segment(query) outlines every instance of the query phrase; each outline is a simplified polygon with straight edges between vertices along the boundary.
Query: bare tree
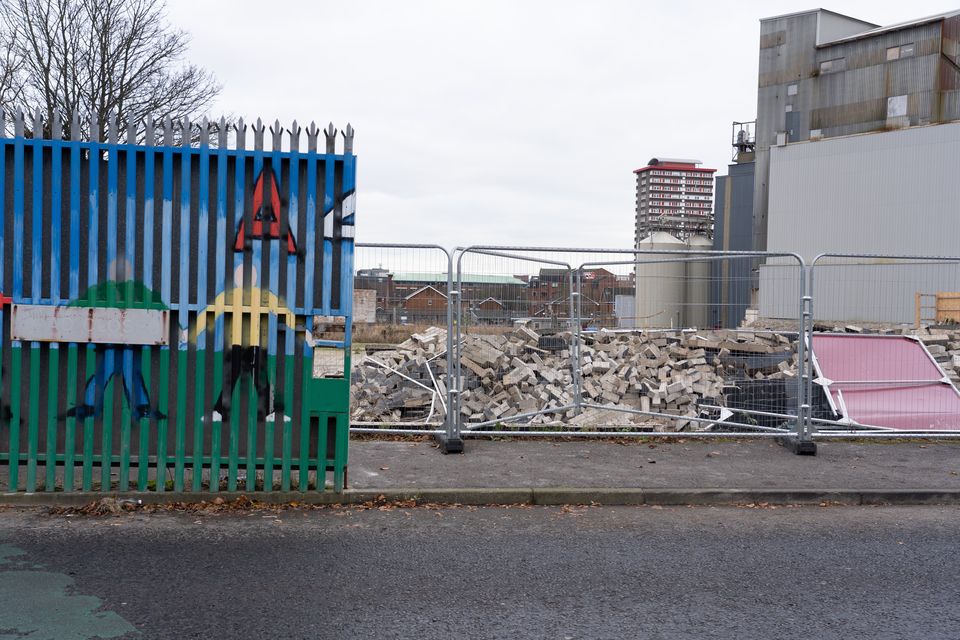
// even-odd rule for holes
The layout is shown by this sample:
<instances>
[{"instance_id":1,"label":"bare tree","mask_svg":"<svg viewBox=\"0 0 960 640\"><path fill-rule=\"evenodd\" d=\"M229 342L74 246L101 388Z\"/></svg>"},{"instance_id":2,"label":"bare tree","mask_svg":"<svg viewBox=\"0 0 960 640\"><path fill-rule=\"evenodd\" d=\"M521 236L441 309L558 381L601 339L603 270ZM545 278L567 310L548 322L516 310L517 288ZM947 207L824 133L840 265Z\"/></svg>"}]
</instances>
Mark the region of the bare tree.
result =
<instances>
[{"instance_id":1,"label":"bare tree","mask_svg":"<svg viewBox=\"0 0 960 640\"><path fill-rule=\"evenodd\" d=\"M23 61L20 57L18 49L14 46L14 34L4 31L0 31L0 46L2 50L0 54L0 109L8 110L21 101L23 93L19 78L23 65Z\"/></svg>"},{"instance_id":2,"label":"bare tree","mask_svg":"<svg viewBox=\"0 0 960 640\"><path fill-rule=\"evenodd\" d=\"M113 113L119 121L170 118L176 121L203 114L221 89L210 73L183 60L190 41L186 32L173 28L166 20L163 0L0 0L0 39L5 48L0 58L0 87L3 91L2 107L23 106L29 112L40 109L48 123L56 116L67 122L76 112L81 118L83 133L87 135L90 116L95 116L102 124Z\"/></svg>"}]
</instances>

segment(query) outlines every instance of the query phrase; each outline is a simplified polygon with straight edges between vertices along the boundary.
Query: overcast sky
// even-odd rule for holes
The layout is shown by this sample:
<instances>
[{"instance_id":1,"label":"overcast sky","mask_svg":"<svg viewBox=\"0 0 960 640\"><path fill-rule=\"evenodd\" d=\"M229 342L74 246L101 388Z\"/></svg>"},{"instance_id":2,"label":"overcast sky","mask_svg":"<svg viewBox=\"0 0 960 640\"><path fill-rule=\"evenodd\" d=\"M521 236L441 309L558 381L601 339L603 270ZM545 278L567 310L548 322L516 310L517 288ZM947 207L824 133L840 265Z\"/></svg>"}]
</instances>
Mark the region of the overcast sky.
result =
<instances>
[{"instance_id":1,"label":"overcast sky","mask_svg":"<svg viewBox=\"0 0 960 640\"><path fill-rule=\"evenodd\" d=\"M738 2L544 1L326 1L168 0L170 22L192 33L190 60L212 71L224 87L212 113L292 122L355 126L358 161L358 241L433 242L449 246L476 244L600 247L629 247L633 244L635 183L632 171L654 156L697 158L723 175L730 160L731 121L755 119L759 18L812 8L786 0ZM824 8L885 25L953 9L948 3L919 2L838 1Z\"/></svg>"}]
</instances>

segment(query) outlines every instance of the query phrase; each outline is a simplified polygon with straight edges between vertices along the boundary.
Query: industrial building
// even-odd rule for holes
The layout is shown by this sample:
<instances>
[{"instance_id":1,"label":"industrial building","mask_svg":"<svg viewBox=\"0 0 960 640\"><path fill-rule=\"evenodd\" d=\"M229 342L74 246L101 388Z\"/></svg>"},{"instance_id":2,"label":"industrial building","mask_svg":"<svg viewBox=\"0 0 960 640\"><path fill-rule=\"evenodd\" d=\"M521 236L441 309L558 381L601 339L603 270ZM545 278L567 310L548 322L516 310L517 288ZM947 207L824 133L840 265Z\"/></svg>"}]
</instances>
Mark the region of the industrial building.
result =
<instances>
[{"instance_id":1,"label":"industrial building","mask_svg":"<svg viewBox=\"0 0 960 640\"><path fill-rule=\"evenodd\" d=\"M761 19L756 138L756 185L754 197L754 249L774 248L769 235L770 217L780 214L771 199L773 148L865 133L880 135L895 130L950 122L960 119L960 10L884 27L821 9ZM883 169L909 170L921 176L926 166L877 167ZM898 141L908 141L914 137L909 134Z\"/></svg>"},{"instance_id":2,"label":"industrial building","mask_svg":"<svg viewBox=\"0 0 960 640\"><path fill-rule=\"evenodd\" d=\"M950 256L959 254L960 218L956 211L960 196L960 47L960 10L886 26L819 9L761 19L757 118L747 161L736 160L728 176L718 179L715 249L797 252L809 262L823 252ZM831 276L818 280L816 316L823 319L906 322L914 320L915 294L958 289L954 265L888 266L867 265L836 268ZM790 317L796 316L796 281L772 260L758 268L750 288L750 305L763 316ZM722 295L739 302L744 293L714 286L712 315L741 315L740 305L723 305ZM749 244L743 235L745 212L742 189L753 182Z\"/></svg>"},{"instance_id":3,"label":"industrial building","mask_svg":"<svg viewBox=\"0 0 960 640\"><path fill-rule=\"evenodd\" d=\"M726 176L716 176L716 198L713 243L714 251L751 251L753 247L753 203L755 168L755 122L734 122L732 126L731 144L733 149L733 157ZM710 324L715 327L735 327L740 325L751 305L751 292L754 279L753 273L759 261L753 259L732 259L714 262L712 268Z\"/></svg>"},{"instance_id":4,"label":"industrial building","mask_svg":"<svg viewBox=\"0 0 960 640\"><path fill-rule=\"evenodd\" d=\"M636 175L636 213L635 246L639 246L640 241L654 233L665 232L685 241L694 235L710 235L713 225L713 173L717 170L700 167L701 162L697 160L662 158L651 158L647 165L634 171Z\"/></svg>"}]
</instances>

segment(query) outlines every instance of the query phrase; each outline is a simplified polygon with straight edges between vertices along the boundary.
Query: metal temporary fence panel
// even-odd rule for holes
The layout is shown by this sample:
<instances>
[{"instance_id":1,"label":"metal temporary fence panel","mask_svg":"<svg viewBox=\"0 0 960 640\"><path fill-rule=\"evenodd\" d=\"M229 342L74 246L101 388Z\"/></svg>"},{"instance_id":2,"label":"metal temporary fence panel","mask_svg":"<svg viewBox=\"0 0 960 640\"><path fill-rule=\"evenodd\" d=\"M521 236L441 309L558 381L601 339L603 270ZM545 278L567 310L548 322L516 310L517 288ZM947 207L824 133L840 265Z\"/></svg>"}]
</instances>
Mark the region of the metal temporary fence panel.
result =
<instances>
[{"instance_id":1,"label":"metal temporary fence panel","mask_svg":"<svg viewBox=\"0 0 960 640\"><path fill-rule=\"evenodd\" d=\"M252 125L253 149L246 149L246 125L171 123L104 123L89 123L89 139L82 139L80 119L73 119L66 137L59 121L44 123L38 114L29 123L14 115L14 136L0 140L0 200L4 223L0 230L0 288L6 308L2 307L0 441L0 487L10 491L63 490L253 490L278 488L323 489L330 470L337 490L343 487L346 471L352 296L355 165L352 128L346 127L343 153L335 153L336 129L306 129L306 150L301 150L301 127ZM315 354L338 349L338 367L315 367ZM326 150L317 150L322 132Z\"/></svg>"},{"instance_id":2,"label":"metal temporary fence panel","mask_svg":"<svg viewBox=\"0 0 960 640\"><path fill-rule=\"evenodd\" d=\"M679 434L719 437L736 435L763 437L795 436L808 441L806 392L808 376L804 327L809 324L803 259L793 254L757 252L716 252L693 247L674 249L675 244L650 250L477 246L459 249L456 256L453 414L457 417L456 434L506 434L498 427L509 425L525 435L563 434L593 437L602 433L673 437ZM710 324L712 263L737 262L752 264L772 260L783 262L779 280L793 289L792 319L772 319L768 330L762 324L714 334ZM616 297L638 291L629 330L616 329L624 319L616 315ZM509 333L516 334L509 345L500 338ZM640 329L637 320L657 320ZM541 431L547 422L558 428ZM498 278L495 292L487 289Z\"/></svg>"},{"instance_id":3,"label":"metal temporary fence panel","mask_svg":"<svg viewBox=\"0 0 960 640\"><path fill-rule=\"evenodd\" d=\"M636 250L608 250L581 263L578 271L578 325L586 328L579 333L584 407L628 414L630 420L660 430L719 431L735 430L747 435L767 434L800 435L805 392L804 341L799 340L806 317L803 310L805 267L799 255L758 252L714 252L702 237L685 244L667 235ZM779 262L776 285L792 292L791 319L756 317L748 325L726 328L718 321L727 315L713 285L731 273L748 273L764 262ZM614 306L616 288L611 275L626 266L633 269L636 291L632 317L615 319L633 330L605 330L602 309ZM588 358L595 358L599 350L604 360L613 352L613 369L626 384L608 395L601 383L608 372L604 364L599 382L594 372L591 390L588 386ZM668 364L676 373L661 375Z\"/></svg>"},{"instance_id":4,"label":"metal temporary fence panel","mask_svg":"<svg viewBox=\"0 0 960 640\"><path fill-rule=\"evenodd\" d=\"M358 356L352 374L353 387L352 430L362 432L374 424L427 427L442 424L450 430L452 395L453 288L450 253L441 246L424 244L357 243L355 261L357 267L354 284L354 329L357 340L368 345L368 352ZM384 342L396 345L396 349L383 349Z\"/></svg>"},{"instance_id":5,"label":"metal temporary fence panel","mask_svg":"<svg viewBox=\"0 0 960 640\"><path fill-rule=\"evenodd\" d=\"M457 421L455 429L448 430L447 437L459 439L462 431L485 429L498 424L526 420L536 423L548 422L574 409L579 385L576 381L577 343L573 338L575 323L574 270L570 264L554 255L553 250L524 247L472 246L460 250L456 258L453 301L455 320L454 356L456 371L454 379L455 392L452 396L452 413ZM505 356L506 340L502 334L519 324L534 329L530 346L544 353L558 354L561 363L557 368L556 377L548 388L549 397L538 402L530 396L510 405L499 391L493 391L484 382L501 375L500 386L512 386L523 380L537 380L537 374L523 362Z\"/></svg>"}]
</instances>

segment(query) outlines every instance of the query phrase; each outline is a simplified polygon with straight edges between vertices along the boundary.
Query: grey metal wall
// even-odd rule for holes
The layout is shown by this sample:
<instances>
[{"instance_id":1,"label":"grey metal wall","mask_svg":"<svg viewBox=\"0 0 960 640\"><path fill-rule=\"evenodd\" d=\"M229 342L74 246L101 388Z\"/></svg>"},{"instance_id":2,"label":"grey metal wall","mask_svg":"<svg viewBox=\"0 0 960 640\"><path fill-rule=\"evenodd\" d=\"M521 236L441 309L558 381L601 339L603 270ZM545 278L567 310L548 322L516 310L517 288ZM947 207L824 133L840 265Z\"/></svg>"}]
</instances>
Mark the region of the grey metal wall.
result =
<instances>
[{"instance_id":1,"label":"grey metal wall","mask_svg":"<svg viewBox=\"0 0 960 640\"><path fill-rule=\"evenodd\" d=\"M753 251L752 214L755 168L755 163L730 164L727 175L716 178L716 206L713 249L719 251ZM752 260L727 260L713 263L713 275L711 287L711 305L710 318L711 326L735 327L740 324L750 303L750 284Z\"/></svg>"},{"instance_id":2,"label":"grey metal wall","mask_svg":"<svg viewBox=\"0 0 960 640\"><path fill-rule=\"evenodd\" d=\"M813 296L815 321L830 323L849 323L872 322L914 325L916 309L916 293L960 292L960 263L912 263L878 260L868 264L823 264L814 268ZM760 271L760 317L792 319L797 315L798 284L791 276L795 270L786 267L765 264Z\"/></svg>"},{"instance_id":3,"label":"grey metal wall","mask_svg":"<svg viewBox=\"0 0 960 640\"><path fill-rule=\"evenodd\" d=\"M772 148L768 245L771 251L791 251L799 253L808 261L825 252L942 255L960 255L960 122L838 138Z\"/></svg>"},{"instance_id":4,"label":"grey metal wall","mask_svg":"<svg viewBox=\"0 0 960 640\"><path fill-rule=\"evenodd\" d=\"M796 251L810 263L820 253L861 253L895 255L960 256L960 122L887 132L844 137L772 148L771 161L769 245L771 251ZM825 267L814 292L818 320L912 322L915 314L915 294L960 290L955 266L905 265L897 261L883 260L871 265ZM768 317L793 317L796 292L780 285L777 267L767 266L760 270L760 313Z\"/></svg>"},{"instance_id":5,"label":"grey metal wall","mask_svg":"<svg viewBox=\"0 0 960 640\"><path fill-rule=\"evenodd\" d=\"M819 10L819 21L817 33L817 43L831 42L866 30L876 26L869 22L834 13L829 11Z\"/></svg>"}]
</instances>

